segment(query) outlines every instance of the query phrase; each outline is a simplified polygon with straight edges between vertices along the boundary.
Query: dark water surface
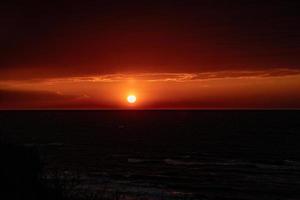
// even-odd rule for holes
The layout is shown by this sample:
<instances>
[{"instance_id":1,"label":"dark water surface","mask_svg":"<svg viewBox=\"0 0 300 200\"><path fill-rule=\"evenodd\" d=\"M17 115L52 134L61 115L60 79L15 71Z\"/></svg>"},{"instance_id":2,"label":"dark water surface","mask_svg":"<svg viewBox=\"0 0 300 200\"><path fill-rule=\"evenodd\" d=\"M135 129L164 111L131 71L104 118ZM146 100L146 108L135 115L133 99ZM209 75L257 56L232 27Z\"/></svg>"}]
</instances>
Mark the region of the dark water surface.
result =
<instances>
[{"instance_id":1,"label":"dark water surface","mask_svg":"<svg viewBox=\"0 0 300 200\"><path fill-rule=\"evenodd\" d=\"M2 137L14 143L30 146L37 146L48 169L56 169L81 172L86 179L86 185L91 189L96 190L105 183L112 187L134 194L142 194L155 199L162 194L168 197L176 197L182 195L197 199L300 199L300 111L295 111L0 111L0 121Z\"/></svg>"}]
</instances>

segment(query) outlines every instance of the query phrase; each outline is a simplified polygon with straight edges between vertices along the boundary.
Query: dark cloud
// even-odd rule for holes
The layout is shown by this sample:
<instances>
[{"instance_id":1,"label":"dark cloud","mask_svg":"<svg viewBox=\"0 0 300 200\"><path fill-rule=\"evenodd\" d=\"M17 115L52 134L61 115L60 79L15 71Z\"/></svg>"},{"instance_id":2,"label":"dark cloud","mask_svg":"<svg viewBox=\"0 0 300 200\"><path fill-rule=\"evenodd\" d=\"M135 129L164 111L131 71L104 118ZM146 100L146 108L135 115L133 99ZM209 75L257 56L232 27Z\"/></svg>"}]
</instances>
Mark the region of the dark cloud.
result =
<instances>
[{"instance_id":1,"label":"dark cloud","mask_svg":"<svg viewBox=\"0 0 300 200\"><path fill-rule=\"evenodd\" d=\"M96 99L91 98L86 95L69 95L51 92L49 91L40 91L22 90L4 89L0 89L0 110L5 109L37 109L98 109L121 108L120 106L108 101L100 101Z\"/></svg>"},{"instance_id":2,"label":"dark cloud","mask_svg":"<svg viewBox=\"0 0 300 200\"><path fill-rule=\"evenodd\" d=\"M177 0L145 1L111 1L107 0L97 1L78 1L32 1L1 3L1 27L0 37L1 47L0 64L2 73L19 69L31 71L31 75L24 72L26 76L57 76L116 73L121 72L196 72L220 70L243 69L300 68L298 56L300 53L299 2L290 0L283 1L275 0L260 1L256 0L232 1L218 1L214 0L194 1L190 0L182 1Z\"/></svg>"},{"instance_id":3,"label":"dark cloud","mask_svg":"<svg viewBox=\"0 0 300 200\"><path fill-rule=\"evenodd\" d=\"M69 95L64 95L56 93L44 91L32 91L10 90L5 90L1 89L0 92L0 109L19 108L43 108L52 107L58 104L69 102L72 102L77 97Z\"/></svg>"}]
</instances>

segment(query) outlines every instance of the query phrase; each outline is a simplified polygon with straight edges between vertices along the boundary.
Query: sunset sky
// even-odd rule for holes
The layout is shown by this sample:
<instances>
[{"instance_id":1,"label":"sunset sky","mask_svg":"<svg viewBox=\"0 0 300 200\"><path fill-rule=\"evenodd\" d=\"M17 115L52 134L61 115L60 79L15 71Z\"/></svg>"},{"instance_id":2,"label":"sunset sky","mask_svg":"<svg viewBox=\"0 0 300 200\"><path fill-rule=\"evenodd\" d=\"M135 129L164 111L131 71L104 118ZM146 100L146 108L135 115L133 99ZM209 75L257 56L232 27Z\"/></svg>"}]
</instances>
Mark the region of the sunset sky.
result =
<instances>
[{"instance_id":1,"label":"sunset sky","mask_svg":"<svg viewBox=\"0 0 300 200\"><path fill-rule=\"evenodd\" d=\"M194 0L129 1L124 0L80 1L73 0L57 2L48 1L0 2L0 9L0 109L233 109L243 108L256 109L271 109L300 108L300 7L297 1L288 0L284 1L276 0L246 0L240 1ZM127 95L135 95L137 99L136 103L130 104L126 101Z\"/></svg>"}]
</instances>

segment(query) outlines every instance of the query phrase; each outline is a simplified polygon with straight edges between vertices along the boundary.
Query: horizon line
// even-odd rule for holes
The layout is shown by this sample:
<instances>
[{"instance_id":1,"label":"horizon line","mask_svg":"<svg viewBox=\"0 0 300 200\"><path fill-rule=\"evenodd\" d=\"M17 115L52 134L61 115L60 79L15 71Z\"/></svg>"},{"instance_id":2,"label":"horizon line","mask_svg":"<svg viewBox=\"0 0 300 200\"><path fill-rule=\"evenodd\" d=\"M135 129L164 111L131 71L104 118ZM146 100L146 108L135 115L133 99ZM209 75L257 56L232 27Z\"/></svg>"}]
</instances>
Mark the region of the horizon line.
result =
<instances>
[{"instance_id":1,"label":"horizon line","mask_svg":"<svg viewBox=\"0 0 300 200\"><path fill-rule=\"evenodd\" d=\"M0 108L0 112L3 111L300 111L300 108L248 108L244 107L246 108L147 108L141 109L127 108L129 109L123 108L96 108L98 109L92 108L26 108L22 109L18 108Z\"/></svg>"}]
</instances>

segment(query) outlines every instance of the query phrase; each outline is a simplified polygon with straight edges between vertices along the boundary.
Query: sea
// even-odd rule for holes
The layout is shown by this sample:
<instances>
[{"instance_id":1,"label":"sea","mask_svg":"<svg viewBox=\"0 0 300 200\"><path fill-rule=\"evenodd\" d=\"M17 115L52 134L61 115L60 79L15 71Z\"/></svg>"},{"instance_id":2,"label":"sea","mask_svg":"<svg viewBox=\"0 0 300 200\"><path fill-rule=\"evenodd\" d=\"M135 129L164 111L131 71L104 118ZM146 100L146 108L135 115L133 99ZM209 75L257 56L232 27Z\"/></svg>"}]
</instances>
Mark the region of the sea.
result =
<instances>
[{"instance_id":1,"label":"sea","mask_svg":"<svg viewBox=\"0 0 300 200\"><path fill-rule=\"evenodd\" d=\"M300 111L284 110L109 110L63 111L0 111L0 123L1 137L14 144L37 148L45 169L50 174L54 171L59 171L67 176L77 174L80 180L80 189L84 188L88 192L103 192L104 188L110 192L117 191L128 199L240 199L247 200L270 199L300 199Z\"/></svg>"}]
</instances>

